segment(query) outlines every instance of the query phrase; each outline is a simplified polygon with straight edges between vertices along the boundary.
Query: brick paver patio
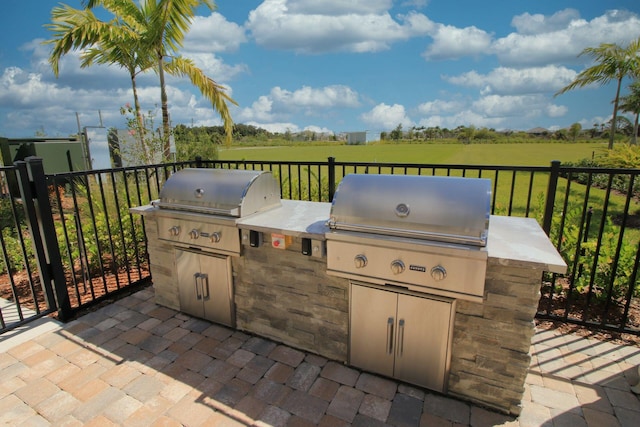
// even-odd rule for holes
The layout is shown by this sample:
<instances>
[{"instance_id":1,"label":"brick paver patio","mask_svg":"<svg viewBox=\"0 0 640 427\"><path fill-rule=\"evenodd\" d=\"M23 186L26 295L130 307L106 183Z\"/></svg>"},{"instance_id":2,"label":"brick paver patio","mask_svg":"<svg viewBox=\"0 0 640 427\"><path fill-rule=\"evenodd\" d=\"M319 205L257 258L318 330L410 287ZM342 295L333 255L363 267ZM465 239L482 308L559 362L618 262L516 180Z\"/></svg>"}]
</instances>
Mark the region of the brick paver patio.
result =
<instances>
[{"instance_id":1,"label":"brick paver patio","mask_svg":"<svg viewBox=\"0 0 640 427\"><path fill-rule=\"evenodd\" d=\"M122 426L348 426L592 426L638 426L640 418L640 401L629 388L638 381L637 367L640 363L640 349L635 346L619 346L574 335L542 330L536 334L532 351L533 357L520 416L516 417L500 414L472 404L357 370L329 360L188 316L157 305L153 302L153 290L148 288L73 321L21 339L21 334L0 338L0 425Z\"/></svg>"}]
</instances>

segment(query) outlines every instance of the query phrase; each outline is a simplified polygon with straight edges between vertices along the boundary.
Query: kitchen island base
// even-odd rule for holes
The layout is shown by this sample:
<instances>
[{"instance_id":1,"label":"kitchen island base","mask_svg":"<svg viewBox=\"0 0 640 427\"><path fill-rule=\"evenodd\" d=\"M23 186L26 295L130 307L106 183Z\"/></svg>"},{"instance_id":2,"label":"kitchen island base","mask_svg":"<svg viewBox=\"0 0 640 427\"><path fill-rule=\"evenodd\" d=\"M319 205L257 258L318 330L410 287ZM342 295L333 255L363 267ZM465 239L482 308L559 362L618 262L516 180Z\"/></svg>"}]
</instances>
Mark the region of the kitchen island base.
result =
<instances>
[{"instance_id":1,"label":"kitchen island base","mask_svg":"<svg viewBox=\"0 0 640 427\"><path fill-rule=\"evenodd\" d=\"M492 216L487 247L488 259L482 301L456 300L452 303L453 311L447 375L441 385L431 387L450 395L506 413L518 415L531 356L530 351L542 275L545 271L563 273L566 266L534 219ZM327 203L299 202L304 205L305 212L318 212L315 218L276 210L244 220L240 232L250 230L262 233L261 245L254 247L243 240L241 253L231 257L232 294L236 328L260 336L343 363L349 363L350 279L327 275L326 257L304 256L302 238L310 238L322 243L324 236L317 217L327 217L329 207ZM150 208L144 212L149 254L157 304L180 310L174 247L158 237L157 223ZM275 247L271 239L272 232L286 247ZM298 206L292 202L287 202L283 209ZM430 363L427 356L415 363ZM301 232L310 229L313 223L313 233ZM305 217L310 224L301 226ZM414 384L410 377L401 379ZM267 214L271 220L262 224ZM293 219L296 227L288 228Z\"/></svg>"}]
</instances>

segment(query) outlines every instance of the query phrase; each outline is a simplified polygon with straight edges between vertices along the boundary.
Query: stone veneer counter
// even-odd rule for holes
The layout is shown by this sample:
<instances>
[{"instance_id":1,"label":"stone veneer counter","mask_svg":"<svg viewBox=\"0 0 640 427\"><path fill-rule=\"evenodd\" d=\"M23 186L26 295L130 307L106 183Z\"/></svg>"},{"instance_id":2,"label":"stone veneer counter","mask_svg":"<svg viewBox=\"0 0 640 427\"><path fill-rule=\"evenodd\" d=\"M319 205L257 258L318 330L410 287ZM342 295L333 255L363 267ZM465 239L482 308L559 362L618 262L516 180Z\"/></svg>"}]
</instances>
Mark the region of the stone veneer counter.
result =
<instances>
[{"instance_id":1,"label":"stone veneer counter","mask_svg":"<svg viewBox=\"0 0 640 427\"><path fill-rule=\"evenodd\" d=\"M265 212L237 220L238 227L244 230L244 228L267 233L277 233L289 235L296 237L307 237L317 239L324 239L324 234L330 230L326 224L328 222L331 204L329 203L304 201L292 201L283 199L280 207L274 208Z\"/></svg>"},{"instance_id":2,"label":"stone veneer counter","mask_svg":"<svg viewBox=\"0 0 640 427\"><path fill-rule=\"evenodd\" d=\"M564 273L567 266L535 219L514 217L491 216L486 249L488 256L484 298L481 303L457 300L454 324L448 385L448 393L508 413L519 414L525 379L530 363L530 349L543 272ZM348 362L349 280L326 275L324 262L299 255L299 237L322 239L330 230L326 224L330 213L331 203L284 201L282 207L238 221L239 227L265 232L265 245L269 245L268 232L295 236L286 258L280 250L269 247L260 254L247 247L237 266L236 299L239 327L344 362Z\"/></svg>"},{"instance_id":3,"label":"stone veneer counter","mask_svg":"<svg viewBox=\"0 0 640 427\"><path fill-rule=\"evenodd\" d=\"M237 225L244 237L249 230L263 233L261 247L252 247L243 239L241 256L231 256L236 320L237 328L339 361L348 362L349 323L349 279L326 275L326 257L306 256L301 253L302 238L309 238L324 243L331 203L282 200L282 206L237 220ZM511 414L519 414L530 358L530 349L543 272L565 273L566 265L537 222L530 218L491 216L486 249L488 256L483 302L456 300L447 393ZM170 245L157 239L157 229L153 208L140 207L133 211L148 218L145 222L157 303L174 308L178 305L175 267ZM272 238L278 235L290 236L286 249L272 247Z\"/></svg>"}]
</instances>

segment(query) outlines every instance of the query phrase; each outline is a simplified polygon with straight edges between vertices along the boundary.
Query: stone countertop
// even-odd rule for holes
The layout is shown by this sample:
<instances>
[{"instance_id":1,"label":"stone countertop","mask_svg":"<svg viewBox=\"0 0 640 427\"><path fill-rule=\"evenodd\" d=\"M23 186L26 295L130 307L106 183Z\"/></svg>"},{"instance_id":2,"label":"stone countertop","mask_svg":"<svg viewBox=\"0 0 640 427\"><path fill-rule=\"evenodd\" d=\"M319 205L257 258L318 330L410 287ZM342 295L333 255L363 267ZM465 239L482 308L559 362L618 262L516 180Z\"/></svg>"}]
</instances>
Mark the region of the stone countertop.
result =
<instances>
[{"instance_id":1,"label":"stone countertop","mask_svg":"<svg viewBox=\"0 0 640 427\"><path fill-rule=\"evenodd\" d=\"M567 265L535 219L531 218L496 216L491 215L487 243L487 250L489 258L497 259L500 264L508 266L524 266L530 268L536 268L545 271L561 274L566 273Z\"/></svg>"},{"instance_id":2,"label":"stone countertop","mask_svg":"<svg viewBox=\"0 0 640 427\"><path fill-rule=\"evenodd\" d=\"M305 237L325 240L325 233L329 232L329 228L326 224L329 218L331 204L324 202L298 201L286 200L282 199L282 206L267 211L239 219L236 225L241 229L249 229L262 232L283 234L298 237Z\"/></svg>"},{"instance_id":3,"label":"stone countertop","mask_svg":"<svg viewBox=\"0 0 640 427\"><path fill-rule=\"evenodd\" d=\"M529 218L498 216L491 216L486 249L489 258L496 260L503 265L538 269L555 273L562 274L566 273L567 265L535 219ZM325 236L330 230L327 224L330 215L331 203L323 202L295 201L283 199L280 207L238 219L237 226L241 229L248 229L268 233L274 233L325 240ZM132 213L147 215L155 213L157 208L148 205L130 209Z\"/></svg>"}]
</instances>

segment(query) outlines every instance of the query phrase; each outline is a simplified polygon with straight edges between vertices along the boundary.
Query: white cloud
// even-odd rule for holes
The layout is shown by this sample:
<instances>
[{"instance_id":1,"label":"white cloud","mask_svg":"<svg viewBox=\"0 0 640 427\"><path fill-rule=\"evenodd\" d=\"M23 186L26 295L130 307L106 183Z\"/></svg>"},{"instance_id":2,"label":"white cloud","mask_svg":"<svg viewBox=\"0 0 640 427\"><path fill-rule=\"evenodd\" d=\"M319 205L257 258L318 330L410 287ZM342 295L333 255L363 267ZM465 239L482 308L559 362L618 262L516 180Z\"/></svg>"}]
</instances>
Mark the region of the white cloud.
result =
<instances>
[{"instance_id":1,"label":"white cloud","mask_svg":"<svg viewBox=\"0 0 640 427\"><path fill-rule=\"evenodd\" d=\"M516 29L524 32L512 33L494 42L490 51L496 55L501 63L507 65L535 65L555 63L563 61L575 62L577 56L585 48L591 46L597 46L603 42L625 44L637 36L640 25L640 18L637 14L616 10L609 11L603 15L588 21L581 19L573 10L559 12L549 17L545 16L524 14L514 18Z\"/></svg>"},{"instance_id":2,"label":"white cloud","mask_svg":"<svg viewBox=\"0 0 640 427\"><path fill-rule=\"evenodd\" d=\"M472 125L479 127L499 128L503 122L503 118L497 118L487 117L471 110L467 109L450 116L432 116L419 120L419 126L431 127L440 126L438 127L453 129L459 126L467 126Z\"/></svg>"},{"instance_id":3,"label":"white cloud","mask_svg":"<svg viewBox=\"0 0 640 427\"><path fill-rule=\"evenodd\" d=\"M548 107L548 99L542 95L508 95L504 96L496 95L489 95L476 100L472 105L472 110L486 117L503 118L521 116L523 115L536 117L541 115Z\"/></svg>"},{"instance_id":4,"label":"white cloud","mask_svg":"<svg viewBox=\"0 0 640 427\"><path fill-rule=\"evenodd\" d=\"M271 95L275 102L291 109L308 108L325 108L348 107L359 107L358 94L349 87L340 85L333 85L320 88L314 88L307 86L292 92L278 87L272 88Z\"/></svg>"},{"instance_id":5,"label":"white cloud","mask_svg":"<svg viewBox=\"0 0 640 427\"><path fill-rule=\"evenodd\" d=\"M241 122L251 122L257 120L264 122L272 121L275 117L272 111L273 100L266 96L260 96L257 100L252 103L251 107L244 108L239 112L238 117Z\"/></svg>"},{"instance_id":6,"label":"white cloud","mask_svg":"<svg viewBox=\"0 0 640 427\"><path fill-rule=\"evenodd\" d=\"M407 116L404 106L398 104L390 105L382 103L377 105L369 111L364 113L359 118L374 129L395 129L400 123L405 129L414 125L413 121Z\"/></svg>"},{"instance_id":7,"label":"white cloud","mask_svg":"<svg viewBox=\"0 0 640 427\"><path fill-rule=\"evenodd\" d=\"M291 91L278 87L272 88L269 94L261 96L249 107L242 109L238 117L239 121L252 120L258 120L264 122L288 118L294 114L300 113L310 116L318 115L322 111L343 108L355 108L360 105L358 93L346 86L340 85L332 85L319 88L314 88L307 86Z\"/></svg>"},{"instance_id":8,"label":"white cloud","mask_svg":"<svg viewBox=\"0 0 640 427\"><path fill-rule=\"evenodd\" d=\"M516 16L512 20L512 26L515 27L517 32L521 34L529 35L562 30L566 28L573 22L580 21L580 15L577 10L568 8L557 12L550 16L546 16L542 14L533 14L526 13Z\"/></svg>"},{"instance_id":9,"label":"white cloud","mask_svg":"<svg viewBox=\"0 0 640 427\"><path fill-rule=\"evenodd\" d=\"M195 65L199 68L209 77L218 83L230 81L242 74L249 73L248 65L244 64L237 64L232 66L227 64L221 59L213 54L209 53L198 53L185 51L184 56L194 61Z\"/></svg>"},{"instance_id":10,"label":"white cloud","mask_svg":"<svg viewBox=\"0 0 640 427\"><path fill-rule=\"evenodd\" d=\"M562 66L548 65L548 66L519 69L506 67L497 67L485 75L472 71L456 76L443 76L444 80L456 85L481 89L483 94L522 94L547 92L555 92L570 83L575 77L577 72Z\"/></svg>"},{"instance_id":11,"label":"white cloud","mask_svg":"<svg viewBox=\"0 0 640 427\"><path fill-rule=\"evenodd\" d=\"M569 109L565 106L552 104L547 104L549 105L546 105L544 110L547 116L550 117L561 117L567 114L568 110Z\"/></svg>"},{"instance_id":12,"label":"white cloud","mask_svg":"<svg viewBox=\"0 0 640 427\"><path fill-rule=\"evenodd\" d=\"M232 52L237 50L241 44L247 42L247 39L244 28L235 23L227 21L221 14L215 12L208 16L196 16L193 21L184 41L184 49L188 51L211 53L216 52Z\"/></svg>"},{"instance_id":13,"label":"white cloud","mask_svg":"<svg viewBox=\"0 0 640 427\"><path fill-rule=\"evenodd\" d=\"M412 7L420 9L424 8L428 5L429 1L430 0L406 0L401 3L401 6L406 7Z\"/></svg>"},{"instance_id":14,"label":"white cloud","mask_svg":"<svg viewBox=\"0 0 640 427\"><path fill-rule=\"evenodd\" d=\"M420 104L417 109L420 114L425 115L437 115L445 113L452 113L459 110L463 108L465 104L460 101L456 101L434 100L436 101L431 101Z\"/></svg>"},{"instance_id":15,"label":"white cloud","mask_svg":"<svg viewBox=\"0 0 640 427\"><path fill-rule=\"evenodd\" d=\"M104 127L126 127L125 118L118 112L121 106L133 102L131 89L129 87L117 89L107 87L100 89L70 87L47 81L38 73L30 73L16 67L6 68L0 79L0 105L11 105L12 109L3 115L3 120L0 124L7 135L25 136L24 129L42 128L48 136L66 136L77 131L76 112L80 115L81 126L97 126L103 119ZM197 125L217 125L221 123L219 116L207 101L191 92L169 84L167 88L172 123L193 123ZM157 127L161 121L159 107L160 94L157 85L138 87L138 93L145 116L150 111Z\"/></svg>"},{"instance_id":16,"label":"white cloud","mask_svg":"<svg viewBox=\"0 0 640 427\"><path fill-rule=\"evenodd\" d=\"M422 55L426 60L438 60L453 59L468 55L474 55L484 53L487 51L491 43L492 36L483 30L479 29L474 26L463 28L458 28L447 25L437 25L430 35L432 36L433 42Z\"/></svg>"},{"instance_id":17,"label":"white cloud","mask_svg":"<svg viewBox=\"0 0 640 427\"><path fill-rule=\"evenodd\" d=\"M413 13L407 16L399 16L400 22L393 19L387 11L392 3L386 0L366 1L362 0L346 2L334 0L329 2L317 1L265 0L256 9L251 11L246 25L257 43L268 48L287 49L303 53L317 53L335 51L360 52L374 52L389 49L392 43L408 39L422 29L417 23L424 25Z\"/></svg>"},{"instance_id":18,"label":"white cloud","mask_svg":"<svg viewBox=\"0 0 640 427\"><path fill-rule=\"evenodd\" d=\"M267 123L263 123L252 121L250 121L245 124L268 130L268 132L275 133L284 133L288 132L295 133L300 131L299 127L293 123L281 122Z\"/></svg>"},{"instance_id":19,"label":"white cloud","mask_svg":"<svg viewBox=\"0 0 640 427\"><path fill-rule=\"evenodd\" d=\"M392 5L392 0L352 0L348 1L340 0L289 0L284 2L287 6L288 11L297 14L320 14L334 16L348 14L361 14L380 13L389 9Z\"/></svg>"},{"instance_id":20,"label":"white cloud","mask_svg":"<svg viewBox=\"0 0 640 427\"><path fill-rule=\"evenodd\" d=\"M504 128L526 128L527 124L545 118L556 118L567 114L567 107L552 104L546 96L539 94L529 95L495 95L483 96L473 102L465 103L457 100L453 101L437 100L424 103L418 107L418 113L424 116L418 121L419 125L429 127L437 126L450 128L473 125L477 127Z\"/></svg>"}]
</instances>

